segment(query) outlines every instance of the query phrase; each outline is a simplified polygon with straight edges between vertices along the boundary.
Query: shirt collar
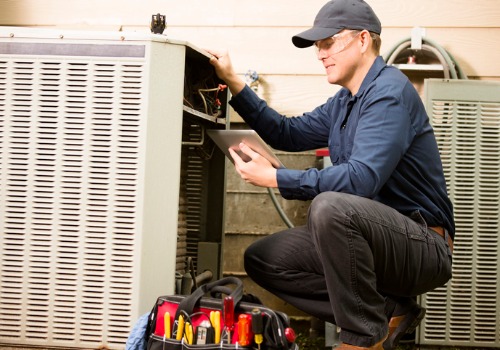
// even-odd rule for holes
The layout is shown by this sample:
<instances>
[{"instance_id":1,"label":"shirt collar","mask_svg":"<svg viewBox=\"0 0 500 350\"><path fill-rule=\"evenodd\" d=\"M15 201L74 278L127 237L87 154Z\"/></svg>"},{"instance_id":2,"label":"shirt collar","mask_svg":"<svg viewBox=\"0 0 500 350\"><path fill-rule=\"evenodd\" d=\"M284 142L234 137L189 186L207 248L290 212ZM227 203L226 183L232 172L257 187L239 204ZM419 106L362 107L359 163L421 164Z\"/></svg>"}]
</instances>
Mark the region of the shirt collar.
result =
<instances>
[{"instance_id":1,"label":"shirt collar","mask_svg":"<svg viewBox=\"0 0 500 350\"><path fill-rule=\"evenodd\" d=\"M386 66L386 64L382 56L378 56L370 68L361 85L360 88L357 93L356 96L361 95L363 94L365 89L373 82L380 73Z\"/></svg>"}]
</instances>

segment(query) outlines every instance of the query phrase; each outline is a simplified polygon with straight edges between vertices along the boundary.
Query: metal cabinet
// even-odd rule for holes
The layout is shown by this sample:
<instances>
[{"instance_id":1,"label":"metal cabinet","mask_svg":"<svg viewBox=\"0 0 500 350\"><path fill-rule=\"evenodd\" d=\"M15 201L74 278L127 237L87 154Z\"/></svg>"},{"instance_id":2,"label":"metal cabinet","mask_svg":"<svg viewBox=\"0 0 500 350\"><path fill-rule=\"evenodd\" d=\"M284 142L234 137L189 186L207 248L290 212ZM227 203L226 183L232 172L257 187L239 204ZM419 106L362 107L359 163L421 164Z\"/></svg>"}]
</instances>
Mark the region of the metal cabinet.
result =
<instances>
[{"instance_id":1,"label":"metal cabinet","mask_svg":"<svg viewBox=\"0 0 500 350\"><path fill-rule=\"evenodd\" d=\"M103 345L113 349L123 348L131 327L138 317L149 310L157 296L174 292L178 275L185 273L185 257L193 257L195 264L207 265L217 278L220 273L225 175L223 154L203 135L206 128L225 128L227 90L222 90L205 53L187 42L173 40L161 35L119 32L65 31L0 27L0 343L30 346L93 348Z\"/></svg>"}]
</instances>

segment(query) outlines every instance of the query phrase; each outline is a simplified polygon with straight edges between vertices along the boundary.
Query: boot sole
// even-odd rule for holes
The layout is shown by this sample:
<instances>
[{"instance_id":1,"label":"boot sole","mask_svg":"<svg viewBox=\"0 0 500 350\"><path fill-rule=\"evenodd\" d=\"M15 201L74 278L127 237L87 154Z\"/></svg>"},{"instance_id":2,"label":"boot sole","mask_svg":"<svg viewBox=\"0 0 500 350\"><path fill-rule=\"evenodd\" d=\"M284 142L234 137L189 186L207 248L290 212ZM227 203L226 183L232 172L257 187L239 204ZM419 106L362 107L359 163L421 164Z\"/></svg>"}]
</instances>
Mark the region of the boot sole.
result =
<instances>
[{"instance_id":1,"label":"boot sole","mask_svg":"<svg viewBox=\"0 0 500 350\"><path fill-rule=\"evenodd\" d=\"M400 340L405 334L409 334L413 332L420 323L424 317L427 309L418 306L418 308L407 314L405 318L391 336L384 342L383 346L384 350L390 350L397 346Z\"/></svg>"}]
</instances>

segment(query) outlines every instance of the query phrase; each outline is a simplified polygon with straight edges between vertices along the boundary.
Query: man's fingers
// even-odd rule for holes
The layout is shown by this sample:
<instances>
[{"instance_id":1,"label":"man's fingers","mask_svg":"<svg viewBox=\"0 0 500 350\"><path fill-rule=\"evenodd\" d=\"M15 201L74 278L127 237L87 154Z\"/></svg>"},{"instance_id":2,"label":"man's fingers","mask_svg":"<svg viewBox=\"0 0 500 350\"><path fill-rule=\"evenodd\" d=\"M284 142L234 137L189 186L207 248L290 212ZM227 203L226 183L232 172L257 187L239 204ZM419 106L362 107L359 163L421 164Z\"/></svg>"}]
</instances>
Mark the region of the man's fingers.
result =
<instances>
[{"instance_id":1,"label":"man's fingers","mask_svg":"<svg viewBox=\"0 0 500 350\"><path fill-rule=\"evenodd\" d=\"M216 58L220 57L224 55L224 51L218 50L206 49L206 51L214 57Z\"/></svg>"},{"instance_id":2,"label":"man's fingers","mask_svg":"<svg viewBox=\"0 0 500 350\"><path fill-rule=\"evenodd\" d=\"M256 157L260 155L260 154L254 151L248 146L243 142L242 141L239 145L240 150L245 154L249 156L252 160Z\"/></svg>"},{"instance_id":3,"label":"man's fingers","mask_svg":"<svg viewBox=\"0 0 500 350\"><path fill-rule=\"evenodd\" d=\"M226 55L227 55L227 51L211 50L206 50L211 56L209 60L211 64L212 63L213 64L218 61Z\"/></svg>"},{"instance_id":4,"label":"man's fingers","mask_svg":"<svg viewBox=\"0 0 500 350\"><path fill-rule=\"evenodd\" d=\"M242 159L234 149L230 148L228 150L232 157L235 164L237 165L244 161Z\"/></svg>"}]
</instances>

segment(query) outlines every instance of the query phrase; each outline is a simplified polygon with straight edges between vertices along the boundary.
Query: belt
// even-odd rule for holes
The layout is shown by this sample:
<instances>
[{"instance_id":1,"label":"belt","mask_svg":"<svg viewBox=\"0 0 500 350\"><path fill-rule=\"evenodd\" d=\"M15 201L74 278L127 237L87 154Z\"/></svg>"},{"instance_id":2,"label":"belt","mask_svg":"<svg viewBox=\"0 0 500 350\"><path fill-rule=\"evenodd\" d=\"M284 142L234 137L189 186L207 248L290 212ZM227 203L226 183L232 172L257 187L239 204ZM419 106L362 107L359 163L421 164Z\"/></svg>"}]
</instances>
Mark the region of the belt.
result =
<instances>
[{"instance_id":1,"label":"belt","mask_svg":"<svg viewBox=\"0 0 500 350\"><path fill-rule=\"evenodd\" d=\"M453 241L450 236L445 234L445 230L443 227L439 226L437 227L427 227L432 230L445 239L446 239L447 236L447 242L450 248L451 252L453 252Z\"/></svg>"}]
</instances>

